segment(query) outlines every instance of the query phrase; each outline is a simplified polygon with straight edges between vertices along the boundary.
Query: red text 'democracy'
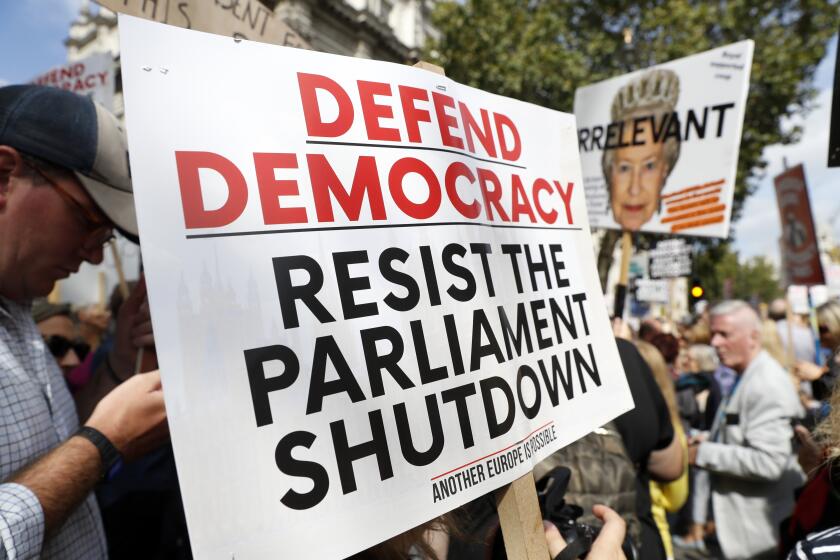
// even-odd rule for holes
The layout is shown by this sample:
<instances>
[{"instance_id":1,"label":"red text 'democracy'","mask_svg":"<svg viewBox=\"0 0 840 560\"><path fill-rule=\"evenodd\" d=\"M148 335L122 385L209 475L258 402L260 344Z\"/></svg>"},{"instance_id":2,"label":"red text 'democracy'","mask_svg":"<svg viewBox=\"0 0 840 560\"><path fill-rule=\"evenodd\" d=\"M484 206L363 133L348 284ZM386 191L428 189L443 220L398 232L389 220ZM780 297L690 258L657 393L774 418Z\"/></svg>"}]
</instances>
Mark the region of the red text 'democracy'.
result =
<instances>
[{"instance_id":1,"label":"red text 'democracy'","mask_svg":"<svg viewBox=\"0 0 840 560\"><path fill-rule=\"evenodd\" d=\"M235 161L226 155L203 150L177 150L175 155L186 229L221 228L237 223L251 200L258 201L264 225L278 225L370 221L436 221L449 220L563 226L574 224L571 206L574 183L561 177L534 177L522 162L527 145L512 117L485 107L473 107L442 91L390 83L360 80L344 86L328 76L298 72L300 108L306 128L306 153L253 151L247 161ZM222 202L208 205L201 180L211 172L219 175L227 189ZM349 156L353 162L352 171L335 163L340 158L345 162Z\"/></svg>"}]
</instances>

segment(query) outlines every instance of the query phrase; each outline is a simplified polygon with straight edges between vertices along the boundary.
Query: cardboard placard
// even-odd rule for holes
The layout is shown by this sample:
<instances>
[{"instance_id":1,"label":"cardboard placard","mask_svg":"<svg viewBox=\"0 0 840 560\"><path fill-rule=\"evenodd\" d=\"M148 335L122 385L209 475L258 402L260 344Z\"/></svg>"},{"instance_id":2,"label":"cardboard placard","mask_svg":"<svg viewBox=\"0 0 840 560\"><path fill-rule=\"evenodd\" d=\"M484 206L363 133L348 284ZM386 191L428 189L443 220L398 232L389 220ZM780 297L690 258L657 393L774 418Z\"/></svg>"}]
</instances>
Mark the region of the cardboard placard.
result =
<instances>
[{"instance_id":1,"label":"cardboard placard","mask_svg":"<svg viewBox=\"0 0 840 560\"><path fill-rule=\"evenodd\" d=\"M579 88L576 92L574 105L590 223L594 226L615 229L726 238L728 234L736 174L738 151L746 104L754 42L747 40Z\"/></svg>"},{"instance_id":2,"label":"cardboard placard","mask_svg":"<svg viewBox=\"0 0 840 560\"><path fill-rule=\"evenodd\" d=\"M309 43L258 0L181 0L174 2L159 0L94 0L100 5L116 13L122 13L188 29L230 36L237 38L299 48L310 48Z\"/></svg>"},{"instance_id":3,"label":"cardboard placard","mask_svg":"<svg viewBox=\"0 0 840 560\"><path fill-rule=\"evenodd\" d=\"M130 153L146 275L169 419L194 554L201 558L339 558L362 550L524 476L541 459L633 406L605 311L591 247L572 116L479 91L429 72L407 66L225 39L121 15L120 28Z\"/></svg>"},{"instance_id":4,"label":"cardboard placard","mask_svg":"<svg viewBox=\"0 0 840 560\"><path fill-rule=\"evenodd\" d=\"M55 87L83 95L87 95L110 111L114 111L113 102L115 90L115 65L113 57L110 53L96 53L86 58L57 67L35 77L30 83Z\"/></svg>"},{"instance_id":5,"label":"cardboard placard","mask_svg":"<svg viewBox=\"0 0 840 560\"><path fill-rule=\"evenodd\" d=\"M807 286L825 284L825 279L820 258L818 243L805 178L803 166L800 164L783 172L774 178L777 200L782 228L781 246L783 251L783 260L785 268L785 277L788 285L803 285Z\"/></svg>"},{"instance_id":6,"label":"cardboard placard","mask_svg":"<svg viewBox=\"0 0 840 560\"><path fill-rule=\"evenodd\" d=\"M654 247L648 253L650 260L649 273L651 278L655 279L687 276L691 274L692 264L692 256L691 247L686 243L684 239L668 239L656 243Z\"/></svg>"}]
</instances>

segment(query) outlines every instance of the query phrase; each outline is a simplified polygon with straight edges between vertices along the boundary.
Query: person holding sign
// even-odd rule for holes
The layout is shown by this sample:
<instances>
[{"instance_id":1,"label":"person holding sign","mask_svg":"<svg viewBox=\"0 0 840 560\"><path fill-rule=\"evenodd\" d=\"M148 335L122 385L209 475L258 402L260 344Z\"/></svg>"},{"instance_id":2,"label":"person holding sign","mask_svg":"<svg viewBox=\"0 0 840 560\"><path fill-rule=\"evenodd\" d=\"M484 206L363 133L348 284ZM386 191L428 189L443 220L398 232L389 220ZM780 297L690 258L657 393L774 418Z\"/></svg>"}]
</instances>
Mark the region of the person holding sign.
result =
<instances>
[{"instance_id":1,"label":"person holding sign","mask_svg":"<svg viewBox=\"0 0 840 560\"><path fill-rule=\"evenodd\" d=\"M611 108L612 123L608 128L606 144L602 159L603 173L608 185L609 198L614 219L624 230L637 231L659 211L661 204L660 197L668 177L675 165L680 153L680 134L672 135L664 131L666 118L674 112L679 95L679 77L671 70L657 69L645 73L627 84L616 93Z\"/></svg>"},{"instance_id":2,"label":"person holding sign","mask_svg":"<svg viewBox=\"0 0 840 560\"><path fill-rule=\"evenodd\" d=\"M28 85L0 88L0 450L0 558L85 559L108 558L98 506L91 490L109 471L159 445L166 435L166 415L158 371L134 376L102 399L83 428L79 429L76 409L59 369L30 316L30 300L49 293L54 283L76 271L83 261L98 264L103 260L103 244L111 238L113 226L135 237L137 230L124 134L114 116L87 98L54 88ZM124 323L134 344L151 336L148 318L141 311L143 299L136 294L127 302L133 319Z\"/></svg>"}]
</instances>

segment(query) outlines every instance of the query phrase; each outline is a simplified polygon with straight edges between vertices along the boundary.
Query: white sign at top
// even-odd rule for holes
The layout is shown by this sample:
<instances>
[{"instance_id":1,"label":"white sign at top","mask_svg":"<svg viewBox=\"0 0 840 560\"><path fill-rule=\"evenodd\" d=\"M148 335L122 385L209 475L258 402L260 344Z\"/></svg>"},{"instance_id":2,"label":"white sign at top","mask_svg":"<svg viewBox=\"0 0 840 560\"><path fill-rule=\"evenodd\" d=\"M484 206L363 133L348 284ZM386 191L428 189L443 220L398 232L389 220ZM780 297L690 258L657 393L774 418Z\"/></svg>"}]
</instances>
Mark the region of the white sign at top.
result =
<instances>
[{"instance_id":1,"label":"white sign at top","mask_svg":"<svg viewBox=\"0 0 840 560\"><path fill-rule=\"evenodd\" d=\"M130 154L147 281L172 435L194 555L201 559L341 558L392 537L520 477L545 457L633 406L599 288L582 189L573 116L479 91L435 74L406 66L229 39L122 16L120 26Z\"/></svg>"},{"instance_id":2,"label":"white sign at top","mask_svg":"<svg viewBox=\"0 0 840 560\"><path fill-rule=\"evenodd\" d=\"M577 120L579 145L590 221L593 226L625 230L727 238L736 178L737 161L752 62L753 42L748 40L687 57L580 88L576 91L574 109Z\"/></svg>"},{"instance_id":3,"label":"white sign at top","mask_svg":"<svg viewBox=\"0 0 840 560\"><path fill-rule=\"evenodd\" d=\"M650 277L655 279L658 278L672 278L690 275L692 269L691 248L683 239L668 239L656 243L655 247L648 252L650 259Z\"/></svg>"}]
</instances>

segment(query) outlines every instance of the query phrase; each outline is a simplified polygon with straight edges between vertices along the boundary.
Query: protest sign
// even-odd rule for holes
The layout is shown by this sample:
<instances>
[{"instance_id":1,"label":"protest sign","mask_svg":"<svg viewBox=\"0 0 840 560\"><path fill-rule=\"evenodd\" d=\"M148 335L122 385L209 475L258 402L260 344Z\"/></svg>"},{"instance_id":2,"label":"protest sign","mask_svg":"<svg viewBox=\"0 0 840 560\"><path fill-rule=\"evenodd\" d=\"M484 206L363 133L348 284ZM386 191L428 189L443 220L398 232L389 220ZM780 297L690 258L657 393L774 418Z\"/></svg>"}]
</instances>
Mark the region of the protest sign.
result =
<instances>
[{"instance_id":1,"label":"protest sign","mask_svg":"<svg viewBox=\"0 0 840 560\"><path fill-rule=\"evenodd\" d=\"M781 244L785 266L785 276L788 284L803 285L811 285L824 284L825 282L805 178L803 165L799 164L774 177L774 182L782 228L782 237Z\"/></svg>"},{"instance_id":2,"label":"protest sign","mask_svg":"<svg viewBox=\"0 0 840 560\"><path fill-rule=\"evenodd\" d=\"M181 0L174 2L159 0L94 0L100 5L116 13L122 13L184 28L274 44L300 48L310 48L309 44L259 0Z\"/></svg>"},{"instance_id":3,"label":"protest sign","mask_svg":"<svg viewBox=\"0 0 840 560\"><path fill-rule=\"evenodd\" d=\"M748 89L753 50L753 41L743 41L577 89L574 103L589 219L592 226L626 230L727 238L736 176L737 159Z\"/></svg>"},{"instance_id":4,"label":"protest sign","mask_svg":"<svg viewBox=\"0 0 840 560\"><path fill-rule=\"evenodd\" d=\"M101 104L110 111L113 111L113 100L115 89L115 66L113 56L109 53L97 53L86 58L54 68L38 76L31 81L35 84L51 86L88 96Z\"/></svg>"},{"instance_id":5,"label":"protest sign","mask_svg":"<svg viewBox=\"0 0 840 560\"><path fill-rule=\"evenodd\" d=\"M840 297L840 265L833 263L829 263L825 270L826 278L826 283L830 297Z\"/></svg>"},{"instance_id":6,"label":"protest sign","mask_svg":"<svg viewBox=\"0 0 840 560\"><path fill-rule=\"evenodd\" d=\"M193 549L198 558L335 558L347 556L435 517L526 474L536 462L633 406L599 289L585 209L573 116L465 87L445 77L406 66L248 42L240 43L121 15L120 28L130 154L146 274L169 419Z\"/></svg>"},{"instance_id":7,"label":"protest sign","mask_svg":"<svg viewBox=\"0 0 840 560\"><path fill-rule=\"evenodd\" d=\"M636 290L635 298L637 301L649 303L669 303L670 286L668 280L656 280L639 278L634 281Z\"/></svg>"},{"instance_id":8,"label":"protest sign","mask_svg":"<svg viewBox=\"0 0 840 560\"><path fill-rule=\"evenodd\" d=\"M808 314L810 306L809 301L809 291L807 286L797 285L788 285L786 292L786 296L789 306L793 313L800 314Z\"/></svg>"},{"instance_id":9,"label":"protest sign","mask_svg":"<svg viewBox=\"0 0 840 560\"><path fill-rule=\"evenodd\" d=\"M649 269L650 277L654 279L665 278L672 278L690 275L692 266L691 249L683 239L668 239L656 243L653 249L649 250L650 264Z\"/></svg>"}]
</instances>

